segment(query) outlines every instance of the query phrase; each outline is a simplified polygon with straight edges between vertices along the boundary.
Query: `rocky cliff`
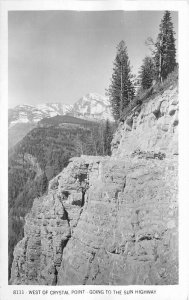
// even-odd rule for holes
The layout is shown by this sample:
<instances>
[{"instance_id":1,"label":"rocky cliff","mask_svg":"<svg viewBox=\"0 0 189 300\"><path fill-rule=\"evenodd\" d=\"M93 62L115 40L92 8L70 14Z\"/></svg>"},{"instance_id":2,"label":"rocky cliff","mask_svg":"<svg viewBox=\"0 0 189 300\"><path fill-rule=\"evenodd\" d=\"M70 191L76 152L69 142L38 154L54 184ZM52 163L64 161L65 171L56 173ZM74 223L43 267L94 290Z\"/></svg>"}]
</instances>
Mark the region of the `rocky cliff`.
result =
<instances>
[{"instance_id":1,"label":"rocky cliff","mask_svg":"<svg viewBox=\"0 0 189 300\"><path fill-rule=\"evenodd\" d=\"M50 182L47 195L35 200L31 211L26 218L24 238L15 247L11 278L11 284L24 284L69 285L74 284L87 285L127 285L131 284L162 285L178 283L178 239L177 170L177 159L178 95L176 87L172 87L165 92L135 107L120 125L112 143L113 153L112 157L93 157L83 156L79 158L73 158L68 166L56 177Z\"/></svg>"},{"instance_id":2,"label":"rocky cliff","mask_svg":"<svg viewBox=\"0 0 189 300\"><path fill-rule=\"evenodd\" d=\"M172 86L162 93L152 97L143 102L143 104L135 107L126 118L125 122L121 122L112 142L113 150L113 156L120 157L132 154L137 149L147 151L160 151L164 152L168 155L178 155L178 109L179 111L178 102L178 86Z\"/></svg>"}]
</instances>

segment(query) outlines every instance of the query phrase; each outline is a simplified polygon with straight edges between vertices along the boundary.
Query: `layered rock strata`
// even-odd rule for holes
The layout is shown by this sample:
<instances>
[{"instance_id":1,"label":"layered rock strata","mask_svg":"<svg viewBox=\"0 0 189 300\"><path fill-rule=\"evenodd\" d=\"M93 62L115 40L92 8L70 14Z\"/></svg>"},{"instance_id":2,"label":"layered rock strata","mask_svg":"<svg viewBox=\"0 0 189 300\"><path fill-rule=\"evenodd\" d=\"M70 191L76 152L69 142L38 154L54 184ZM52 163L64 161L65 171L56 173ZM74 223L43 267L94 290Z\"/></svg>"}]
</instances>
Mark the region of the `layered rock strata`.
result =
<instances>
[{"instance_id":1,"label":"layered rock strata","mask_svg":"<svg viewBox=\"0 0 189 300\"><path fill-rule=\"evenodd\" d=\"M56 284L60 285L73 284L114 284L118 285L135 284L174 284L178 283L177 240L177 163L175 159L163 160L150 160L134 158L130 160L99 159L95 157L89 159L85 157L76 159L56 178L50 183L48 195L35 200L33 207L26 219L25 236L23 240L19 242L14 251L14 260L12 268L12 284Z\"/></svg>"},{"instance_id":2,"label":"layered rock strata","mask_svg":"<svg viewBox=\"0 0 189 300\"><path fill-rule=\"evenodd\" d=\"M163 94L143 104L137 112L131 113L119 127L113 141L113 157L89 157L73 158L69 165L56 177L50 182L47 195L35 200L31 211L27 216L26 220L24 237L17 245L14 252L14 259L12 267L11 284L75 285L135 285L155 285L178 284L178 215L177 192L178 171L177 156L178 152L177 147L178 104L176 87Z\"/></svg>"}]
</instances>

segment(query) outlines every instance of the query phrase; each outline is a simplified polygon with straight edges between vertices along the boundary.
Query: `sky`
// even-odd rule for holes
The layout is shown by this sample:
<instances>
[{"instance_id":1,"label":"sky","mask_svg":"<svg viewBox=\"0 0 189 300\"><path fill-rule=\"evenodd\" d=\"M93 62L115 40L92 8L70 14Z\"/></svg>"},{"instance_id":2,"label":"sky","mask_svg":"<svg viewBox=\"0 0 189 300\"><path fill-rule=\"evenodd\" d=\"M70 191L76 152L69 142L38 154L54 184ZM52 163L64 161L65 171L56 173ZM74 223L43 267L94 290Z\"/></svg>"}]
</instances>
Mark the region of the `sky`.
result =
<instances>
[{"instance_id":1,"label":"sky","mask_svg":"<svg viewBox=\"0 0 189 300\"><path fill-rule=\"evenodd\" d=\"M127 46L128 54L132 68L132 73L137 75L140 67L145 56L150 54L150 49L145 45L145 41L149 36L156 40L159 30L159 25L164 13L163 11L105 11L101 12L89 11L85 12L67 11L10 11L8 18L8 65L9 107L14 107L21 104L28 104L55 103L60 102L66 104L72 104L86 94L92 92L104 95L110 83L114 61L116 54L116 48L120 41L124 40ZM178 30L178 17L177 12L171 12L171 15L175 33L177 48Z\"/></svg>"}]
</instances>

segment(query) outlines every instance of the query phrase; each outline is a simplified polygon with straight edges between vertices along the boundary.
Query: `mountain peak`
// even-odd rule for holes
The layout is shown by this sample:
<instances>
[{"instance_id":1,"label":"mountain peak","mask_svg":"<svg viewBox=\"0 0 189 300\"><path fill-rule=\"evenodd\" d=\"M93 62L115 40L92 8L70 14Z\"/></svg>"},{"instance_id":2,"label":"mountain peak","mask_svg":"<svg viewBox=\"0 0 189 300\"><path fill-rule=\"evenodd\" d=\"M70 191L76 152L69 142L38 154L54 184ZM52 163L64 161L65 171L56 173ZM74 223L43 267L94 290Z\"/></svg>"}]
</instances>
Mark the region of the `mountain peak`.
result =
<instances>
[{"instance_id":1,"label":"mountain peak","mask_svg":"<svg viewBox=\"0 0 189 300\"><path fill-rule=\"evenodd\" d=\"M73 108L71 112L74 116L79 117L81 117L87 119L104 120L108 119L112 121L113 121L109 99L108 97L103 96L96 93L88 93L77 101L73 106Z\"/></svg>"}]
</instances>

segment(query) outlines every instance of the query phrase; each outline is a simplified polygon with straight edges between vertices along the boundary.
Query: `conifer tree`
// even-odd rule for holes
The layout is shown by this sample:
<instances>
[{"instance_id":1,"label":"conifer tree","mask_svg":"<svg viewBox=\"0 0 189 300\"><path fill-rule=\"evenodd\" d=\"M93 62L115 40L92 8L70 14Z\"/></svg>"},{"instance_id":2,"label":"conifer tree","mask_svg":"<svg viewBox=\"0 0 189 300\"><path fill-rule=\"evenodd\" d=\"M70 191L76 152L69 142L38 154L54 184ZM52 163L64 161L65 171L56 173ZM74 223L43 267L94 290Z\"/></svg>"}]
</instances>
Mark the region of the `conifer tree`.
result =
<instances>
[{"instance_id":1,"label":"conifer tree","mask_svg":"<svg viewBox=\"0 0 189 300\"><path fill-rule=\"evenodd\" d=\"M161 21L160 26L160 30L155 47L156 48L155 52L155 56L156 74L160 82L166 79L167 75L173 71L176 65L176 53L174 32L173 28L173 24L171 20L171 15L169 11L165 11L163 18Z\"/></svg>"},{"instance_id":2,"label":"conifer tree","mask_svg":"<svg viewBox=\"0 0 189 300\"><path fill-rule=\"evenodd\" d=\"M104 139L104 154L107 155L111 155L111 142L113 137L113 133L112 130L111 125L108 119L107 118L105 125L103 137Z\"/></svg>"},{"instance_id":3,"label":"conifer tree","mask_svg":"<svg viewBox=\"0 0 189 300\"><path fill-rule=\"evenodd\" d=\"M134 86L131 79L132 79L131 71L130 67L130 63L127 52L127 48L124 41L121 41L117 47L117 52L114 64L113 72L110 87L109 85L108 93L110 97L110 100L112 108L112 112L115 120L119 119L124 109L132 100L134 96Z\"/></svg>"},{"instance_id":4,"label":"conifer tree","mask_svg":"<svg viewBox=\"0 0 189 300\"><path fill-rule=\"evenodd\" d=\"M143 65L141 66L140 73L141 85L143 89L147 89L151 87L154 77L154 63L152 58L147 56L146 56L143 61Z\"/></svg>"},{"instance_id":5,"label":"conifer tree","mask_svg":"<svg viewBox=\"0 0 189 300\"><path fill-rule=\"evenodd\" d=\"M80 138L79 133L77 133L76 138L76 145L77 155L80 156L84 154L83 151L83 145L81 137Z\"/></svg>"},{"instance_id":6,"label":"conifer tree","mask_svg":"<svg viewBox=\"0 0 189 300\"><path fill-rule=\"evenodd\" d=\"M48 185L48 180L45 172L43 172L40 179L38 183L38 188L39 196L41 196L46 192Z\"/></svg>"}]
</instances>

